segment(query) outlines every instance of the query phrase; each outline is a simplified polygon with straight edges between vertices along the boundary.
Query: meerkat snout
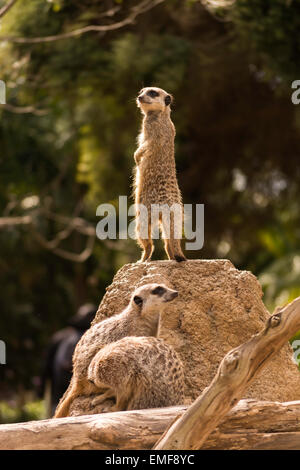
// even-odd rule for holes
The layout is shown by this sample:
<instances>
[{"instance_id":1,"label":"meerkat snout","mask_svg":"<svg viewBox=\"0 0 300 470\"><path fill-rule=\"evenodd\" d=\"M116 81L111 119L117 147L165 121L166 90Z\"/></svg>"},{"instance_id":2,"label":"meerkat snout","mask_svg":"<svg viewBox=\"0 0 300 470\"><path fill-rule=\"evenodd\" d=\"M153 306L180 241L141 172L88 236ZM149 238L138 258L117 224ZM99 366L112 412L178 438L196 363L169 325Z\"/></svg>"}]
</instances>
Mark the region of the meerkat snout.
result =
<instances>
[{"instance_id":1,"label":"meerkat snout","mask_svg":"<svg viewBox=\"0 0 300 470\"><path fill-rule=\"evenodd\" d=\"M173 300L178 296L178 292L176 291L171 291L168 295L165 300L165 302L168 302Z\"/></svg>"},{"instance_id":2,"label":"meerkat snout","mask_svg":"<svg viewBox=\"0 0 300 470\"><path fill-rule=\"evenodd\" d=\"M138 243L143 250L141 262L150 261L154 248L152 237L154 227L159 226L164 242L166 252L169 259L179 262L186 260L181 248L181 237L184 214L181 195L178 185L176 174L174 143L176 131L170 116L171 110L172 96L161 88L148 87L141 90L138 95L136 102L144 116L141 132L138 137L138 147L134 154L134 159L136 164L135 173L136 232ZM166 216L162 215L159 220L152 216L152 208L157 207L166 208L162 210ZM170 211L167 216L165 209ZM176 215L174 210L176 207Z\"/></svg>"},{"instance_id":3,"label":"meerkat snout","mask_svg":"<svg viewBox=\"0 0 300 470\"><path fill-rule=\"evenodd\" d=\"M104 398L115 399L115 395L112 389L116 389L117 385L113 380L121 381L121 389L118 393L121 397L127 386L126 381L129 376L125 374L128 367L126 360L124 367L118 371L112 364L122 363L119 359L115 360L114 352L110 349L110 345L115 345L119 340L124 339L122 344L126 343L128 337L158 337L160 316L166 307L168 302L172 301L179 293L175 290L169 288L163 284L149 283L135 289L128 304L123 311L93 325L81 338L76 347L73 358L73 377L68 389L58 405L55 415L56 418L67 416L74 400L81 395L88 396L97 393L103 394ZM97 373L100 368L109 384L108 390L102 391L107 387ZM153 347L146 347L147 357ZM173 353L165 353L170 355L170 360L172 360ZM141 340L133 341L137 346ZM140 378L137 383L142 383L144 379ZM118 409L127 409L124 405ZM131 355L128 359L131 365ZM101 350L105 355L105 361ZM159 400L152 405L161 402ZM140 354L139 348L136 353Z\"/></svg>"}]
</instances>

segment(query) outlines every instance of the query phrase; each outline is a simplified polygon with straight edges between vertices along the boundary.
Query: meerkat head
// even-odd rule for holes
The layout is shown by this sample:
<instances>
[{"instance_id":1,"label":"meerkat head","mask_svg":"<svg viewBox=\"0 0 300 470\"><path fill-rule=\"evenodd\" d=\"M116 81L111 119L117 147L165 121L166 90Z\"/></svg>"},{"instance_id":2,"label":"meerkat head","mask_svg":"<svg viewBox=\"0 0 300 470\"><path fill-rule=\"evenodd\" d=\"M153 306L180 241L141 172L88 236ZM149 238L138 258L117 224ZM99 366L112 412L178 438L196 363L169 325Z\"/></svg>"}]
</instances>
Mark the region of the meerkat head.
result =
<instances>
[{"instance_id":1,"label":"meerkat head","mask_svg":"<svg viewBox=\"0 0 300 470\"><path fill-rule=\"evenodd\" d=\"M170 109L170 105L173 101L173 97L161 88L151 87L146 87L141 90L138 95L137 100L137 105L145 115L150 111L164 111Z\"/></svg>"},{"instance_id":2,"label":"meerkat head","mask_svg":"<svg viewBox=\"0 0 300 470\"><path fill-rule=\"evenodd\" d=\"M130 301L131 305L138 314L142 317L154 317L158 318L159 314L163 311L166 303L172 301L178 296L178 292L169 288L162 284L147 284L142 286L135 290Z\"/></svg>"}]
</instances>

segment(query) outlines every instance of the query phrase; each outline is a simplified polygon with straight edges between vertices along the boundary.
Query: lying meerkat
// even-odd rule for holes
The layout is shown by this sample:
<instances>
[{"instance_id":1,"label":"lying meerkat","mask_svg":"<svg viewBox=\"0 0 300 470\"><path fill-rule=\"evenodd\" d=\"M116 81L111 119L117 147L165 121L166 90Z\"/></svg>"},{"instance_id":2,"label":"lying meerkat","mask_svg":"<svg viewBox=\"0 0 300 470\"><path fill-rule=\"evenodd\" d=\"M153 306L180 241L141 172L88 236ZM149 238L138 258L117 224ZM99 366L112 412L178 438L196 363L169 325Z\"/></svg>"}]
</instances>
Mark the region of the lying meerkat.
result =
<instances>
[{"instance_id":1,"label":"lying meerkat","mask_svg":"<svg viewBox=\"0 0 300 470\"><path fill-rule=\"evenodd\" d=\"M144 116L141 133L138 138L138 147L134 155L136 164L135 181L136 224L137 240L143 251L141 261L150 261L154 247L151 236L155 223L151 218L151 208L154 204L165 205L169 208L176 203L180 217L170 211L170 222L161 217L159 221L165 245L165 249L169 259L180 262L186 260L181 248L180 238L182 234L182 219L183 211L180 191L177 183L174 152L175 127L170 117L170 105L172 101L171 95L159 88L142 88L137 98L137 104ZM147 210L147 215L138 207L141 203Z\"/></svg>"},{"instance_id":2,"label":"lying meerkat","mask_svg":"<svg viewBox=\"0 0 300 470\"><path fill-rule=\"evenodd\" d=\"M102 347L128 336L144 337L147 336L157 336L160 315L166 306L166 303L171 301L177 297L178 292L169 288L164 285L154 284L147 284L136 289L131 297L129 304L122 312L92 326L82 337L76 346L73 358L73 375L69 386L59 403L54 416L55 418L67 416L69 412L70 405L76 397L83 395L87 396L96 393L104 393L97 386L88 379L88 369L93 359ZM107 386L104 392L107 392Z\"/></svg>"},{"instance_id":3,"label":"lying meerkat","mask_svg":"<svg viewBox=\"0 0 300 470\"><path fill-rule=\"evenodd\" d=\"M103 396L103 401L112 397L115 401L115 406L109 411L118 411L151 408L170 406L182 404L184 400L184 377L183 368L180 358L173 348L161 340L153 337L126 337L105 346L93 358L88 369L88 379L100 389L108 389Z\"/></svg>"}]
</instances>

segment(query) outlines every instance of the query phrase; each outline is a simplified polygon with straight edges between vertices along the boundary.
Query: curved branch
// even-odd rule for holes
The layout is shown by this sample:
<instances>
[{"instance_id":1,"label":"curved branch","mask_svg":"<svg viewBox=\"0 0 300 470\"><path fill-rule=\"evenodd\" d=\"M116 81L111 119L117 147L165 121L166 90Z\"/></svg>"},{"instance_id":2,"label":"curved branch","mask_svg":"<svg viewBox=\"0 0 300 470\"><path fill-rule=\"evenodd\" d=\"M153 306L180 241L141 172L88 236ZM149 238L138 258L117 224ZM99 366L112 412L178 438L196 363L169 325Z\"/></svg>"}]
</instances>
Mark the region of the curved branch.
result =
<instances>
[{"instance_id":1,"label":"curved branch","mask_svg":"<svg viewBox=\"0 0 300 470\"><path fill-rule=\"evenodd\" d=\"M245 390L268 361L300 329L300 296L294 301L278 311L269 318L263 331L253 337L247 342L229 352L222 361L216 375L211 383L181 417L175 421L154 447L155 450L167 450L180 449L185 450L194 449L200 449L205 440L242 396Z\"/></svg>"},{"instance_id":2,"label":"curved branch","mask_svg":"<svg viewBox=\"0 0 300 470\"><path fill-rule=\"evenodd\" d=\"M82 201L80 200L78 204L76 206L71 217L66 218L66 227L57 233L53 239L51 240L47 240L47 244L48 248L49 249L53 250L57 248L60 243L60 242L64 240L70 236L72 232L76 230L75 221L82 208ZM95 232L91 231L90 235L91 237L94 233ZM43 209L40 210L43 211Z\"/></svg>"},{"instance_id":3,"label":"curved branch","mask_svg":"<svg viewBox=\"0 0 300 470\"><path fill-rule=\"evenodd\" d=\"M1 217L0 220L0 228L2 227L6 227L20 225L28 225L32 223L32 218L30 215L26 215L26 216L5 217Z\"/></svg>"},{"instance_id":4,"label":"curved branch","mask_svg":"<svg viewBox=\"0 0 300 470\"><path fill-rule=\"evenodd\" d=\"M91 25L68 32L59 34L42 37L36 37L28 38L24 37L6 36L0 36L0 41L5 41L14 43L27 44L31 44L51 42L69 38L77 38L89 32L100 32L105 33L109 31L113 31L122 28L135 22L135 19L140 15L152 9L159 4L164 2L166 0L144 0L138 5L132 8L131 12L128 17L115 23L108 25Z\"/></svg>"},{"instance_id":5,"label":"curved branch","mask_svg":"<svg viewBox=\"0 0 300 470\"><path fill-rule=\"evenodd\" d=\"M80 262L84 262L92 253L96 237L96 230L94 226L81 217L76 216L82 208L80 202L75 209L71 217L55 213L44 207L40 207L34 210L30 214L23 216L16 216L0 217L0 229L20 225L27 225L30 229L38 242L42 246L55 254L71 261ZM45 217L65 226L63 229L56 233L53 239L49 240L44 237L37 229L35 225L35 218L42 213ZM79 254L73 253L59 248L60 242L64 240L74 231L88 237L86 248ZM127 248L126 241L117 240L119 241L106 239L101 241L107 248L119 251L123 251ZM12 207L15 207L18 203L14 202Z\"/></svg>"},{"instance_id":6,"label":"curved branch","mask_svg":"<svg viewBox=\"0 0 300 470\"><path fill-rule=\"evenodd\" d=\"M227 9L227 13L230 13L230 9L236 2L236 0L201 0L201 2L204 7L209 13L213 18L220 22L226 23L232 20L226 16L221 17L223 16L218 14L218 10L221 10L223 14L224 15L224 10Z\"/></svg>"}]
</instances>

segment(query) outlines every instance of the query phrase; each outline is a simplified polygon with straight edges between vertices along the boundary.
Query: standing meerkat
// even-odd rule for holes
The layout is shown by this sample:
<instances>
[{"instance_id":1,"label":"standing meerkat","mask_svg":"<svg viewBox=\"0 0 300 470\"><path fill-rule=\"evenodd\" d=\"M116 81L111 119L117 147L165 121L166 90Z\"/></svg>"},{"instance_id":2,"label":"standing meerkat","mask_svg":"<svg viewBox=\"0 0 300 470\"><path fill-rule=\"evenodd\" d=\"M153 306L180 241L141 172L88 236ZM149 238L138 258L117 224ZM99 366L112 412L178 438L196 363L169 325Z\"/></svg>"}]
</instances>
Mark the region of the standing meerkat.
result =
<instances>
[{"instance_id":1,"label":"standing meerkat","mask_svg":"<svg viewBox=\"0 0 300 470\"><path fill-rule=\"evenodd\" d=\"M134 155L136 164L135 181L136 224L137 240L143 251L141 262L150 260L154 248L152 240L152 229L156 223L151 218L151 205L165 205L168 209L175 203L180 214L170 211L170 219L167 220L160 216L159 222L164 240L165 250L169 259L180 262L186 259L181 249L180 238L182 234L182 219L183 211L180 191L177 182L174 151L175 128L170 116L170 105L172 101L172 96L160 88L148 87L141 90L137 98L137 104L144 116L141 133L138 138L138 147ZM146 215L138 206L142 204L148 210Z\"/></svg>"},{"instance_id":2,"label":"standing meerkat","mask_svg":"<svg viewBox=\"0 0 300 470\"><path fill-rule=\"evenodd\" d=\"M91 363L99 351L105 346L126 337L137 336L135 337L157 336L160 316L166 305L166 303L171 301L177 297L178 292L169 288L164 285L154 284L147 284L135 290L127 307L120 313L92 326L82 337L76 346L73 358L73 375L69 387L61 399L58 405L54 416L55 418L67 416L71 405L75 398L83 395L86 396L97 393L104 393L103 398L104 399L111 395L111 387L106 386L101 390L95 385L96 381L91 382L88 377L88 370ZM93 366L95 369L95 361Z\"/></svg>"},{"instance_id":3,"label":"standing meerkat","mask_svg":"<svg viewBox=\"0 0 300 470\"><path fill-rule=\"evenodd\" d=\"M104 395L105 399L110 398L115 398L115 405L111 411L116 411L163 407L182 404L184 400L184 377L183 368L180 358L173 348L159 339L152 337L125 337L118 341L105 346L94 357L88 369L88 379L100 389L108 389Z\"/></svg>"}]
</instances>

